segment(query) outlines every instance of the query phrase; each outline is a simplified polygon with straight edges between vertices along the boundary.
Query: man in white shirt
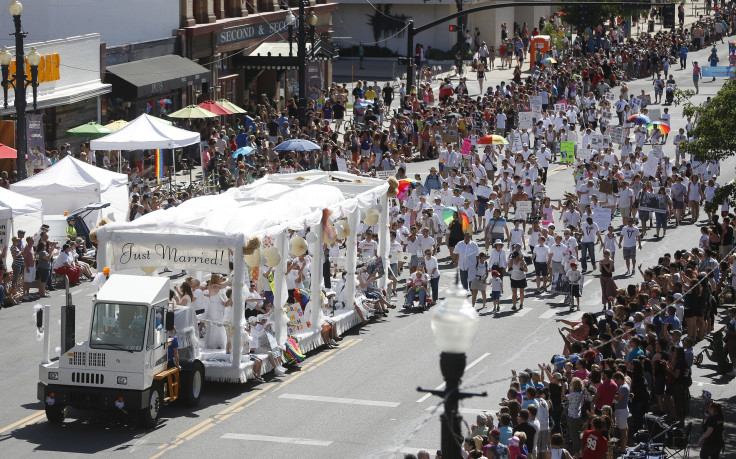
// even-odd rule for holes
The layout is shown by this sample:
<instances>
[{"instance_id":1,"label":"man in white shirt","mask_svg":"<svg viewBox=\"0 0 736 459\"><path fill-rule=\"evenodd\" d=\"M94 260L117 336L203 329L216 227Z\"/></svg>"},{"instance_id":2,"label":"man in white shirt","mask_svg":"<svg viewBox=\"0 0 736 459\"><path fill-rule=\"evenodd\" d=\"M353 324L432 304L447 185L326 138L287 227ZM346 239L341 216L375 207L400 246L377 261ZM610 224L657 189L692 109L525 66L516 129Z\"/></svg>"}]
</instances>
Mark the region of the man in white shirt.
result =
<instances>
[{"instance_id":1,"label":"man in white shirt","mask_svg":"<svg viewBox=\"0 0 736 459\"><path fill-rule=\"evenodd\" d=\"M454 252L457 256L457 261L456 263L460 272L460 277L461 283L464 289L468 290L468 270L471 265L475 263L476 259L480 252L479 248L476 242L472 240L470 233L465 233L464 240L458 243L454 248Z\"/></svg>"},{"instance_id":2,"label":"man in white shirt","mask_svg":"<svg viewBox=\"0 0 736 459\"><path fill-rule=\"evenodd\" d=\"M410 261L410 274L413 274L416 270L419 260L421 257L421 242L418 237L415 229L412 229L404 244L404 250L411 256Z\"/></svg>"},{"instance_id":3,"label":"man in white shirt","mask_svg":"<svg viewBox=\"0 0 736 459\"><path fill-rule=\"evenodd\" d=\"M435 239L430 236L429 230L426 226L422 228L422 235L417 238L419 241L419 246L423 253L429 250L434 254L435 252Z\"/></svg>"},{"instance_id":4,"label":"man in white shirt","mask_svg":"<svg viewBox=\"0 0 736 459\"><path fill-rule=\"evenodd\" d=\"M574 205L571 201L567 206L567 210L563 213L562 218L563 223L565 227L571 227L578 228L581 219L581 215L579 211L575 209Z\"/></svg>"},{"instance_id":5,"label":"man in white shirt","mask_svg":"<svg viewBox=\"0 0 736 459\"><path fill-rule=\"evenodd\" d=\"M576 238L572 236L572 231L568 228L564 230L564 237L562 242L566 247L571 254L574 255L575 259L579 258L578 246L578 242Z\"/></svg>"},{"instance_id":6,"label":"man in white shirt","mask_svg":"<svg viewBox=\"0 0 736 459\"><path fill-rule=\"evenodd\" d=\"M552 282L556 281L558 275L564 274L563 264L564 258L567 252L567 247L562 242L562 236L556 234L555 239L555 243L550 246L549 249L548 260L549 270L552 277Z\"/></svg>"},{"instance_id":7,"label":"man in white shirt","mask_svg":"<svg viewBox=\"0 0 736 459\"><path fill-rule=\"evenodd\" d=\"M537 239L538 243L533 249L533 259L536 277L536 293L542 291L546 291L549 278L548 261L550 249L546 244L546 238L540 235ZM543 284L540 291L540 279L544 280Z\"/></svg>"},{"instance_id":8,"label":"man in white shirt","mask_svg":"<svg viewBox=\"0 0 736 459\"><path fill-rule=\"evenodd\" d=\"M361 241L358 246L358 251L361 256L362 260L367 261L376 256L378 248L377 242L372 240L372 232L368 230L365 234L365 240Z\"/></svg>"},{"instance_id":9,"label":"man in white shirt","mask_svg":"<svg viewBox=\"0 0 736 459\"><path fill-rule=\"evenodd\" d=\"M587 259L590 255L591 263L591 271L596 270L595 249L595 243L598 239L600 235L600 230L597 224L593 221L592 217L587 217L585 222L582 226L583 233L581 240L581 265L583 273L587 271Z\"/></svg>"},{"instance_id":10,"label":"man in white shirt","mask_svg":"<svg viewBox=\"0 0 736 459\"><path fill-rule=\"evenodd\" d=\"M615 102L614 106L615 108L619 123L618 122L618 126L622 126L623 124L623 116L625 112L625 108L628 104L627 103L624 99L624 95L620 95L619 100Z\"/></svg>"},{"instance_id":11,"label":"man in white shirt","mask_svg":"<svg viewBox=\"0 0 736 459\"><path fill-rule=\"evenodd\" d=\"M547 177L548 170L550 162L552 159L552 155L550 151L546 146L544 142L540 143L540 148L537 154L537 163L541 170L542 183L546 185Z\"/></svg>"},{"instance_id":12,"label":"man in white shirt","mask_svg":"<svg viewBox=\"0 0 736 459\"><path fill-rule=\"evenodd\" d=\"M636 256L637 244L639 249L641 249L641 234L639 228L634 225L634 218L629 217L626 226L622 229L620 238L619 239L619 248L623 248L623 254L625 262L626 262L627 270L625 275L634 274L636 267Z\"/></svg>"}]
</instances>

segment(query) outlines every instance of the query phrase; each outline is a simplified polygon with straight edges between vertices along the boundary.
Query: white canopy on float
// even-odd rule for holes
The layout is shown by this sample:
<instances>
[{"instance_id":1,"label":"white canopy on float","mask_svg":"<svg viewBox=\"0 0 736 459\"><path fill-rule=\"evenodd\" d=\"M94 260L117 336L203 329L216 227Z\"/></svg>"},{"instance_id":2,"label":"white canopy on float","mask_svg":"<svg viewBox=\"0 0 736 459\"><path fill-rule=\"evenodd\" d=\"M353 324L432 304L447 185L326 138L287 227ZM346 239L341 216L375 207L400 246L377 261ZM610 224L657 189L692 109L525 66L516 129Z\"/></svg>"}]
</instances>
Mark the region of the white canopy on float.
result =
<instances>
[{"instance_id":1,"label":"white canopy on float","mask_svg":"<svg viewBox=\"0 0 736 459\"><path fill-rule=\"evenodd\" d=\"M92 229L102 217L112 218L116 221L125 221L128 213L128 176L100 168L67 156L59 162L35 175L10 186L11 191L27 196L39 199L43 202L43 208L46 215L61 214L96 203L110 203L109 208L104 209L90 213L85 219L88 226Z\"/></svg>"},{"instance_id":2,"label":"white canopy on float","mask_svg":"<svg viewBox=\"0 0 736 459\"><path fill-rule=\"evenodd\" d=\"M332 211L332 219L347 215L351 228L347 246L348 298L353 298L355 289L354 278L357 253L356 230L361 217L361 210L380 205L382 209L379 220L380 235L379 254L385 257L388 253L388 230L387 181L360 177L345 173L311 171L302 173L271 175L239 190L230 190L222 195L194 198L173 209L155 211L132 222L108 224L98 229L98 266L110 266L115 270L138 268L163 267L221 273L229 272L229 251L240 255L244 244L252 238L269 236L282 255L280 263L274 269L274 303L280 312L287 299L285 273L289 242L286 230L303 230L309 228L315 236L309 239L309 250L313 257L311 298L319 302L322 273L322 226L323 208ZM244 318L243 291L246 267L243 256L233 256L232 288L234 308L233 317ZM220 375L219 380L243 381L247 379L241 363L242 339L239 333L233 333L232 340L231 371L227 378ZM282 314L274 317L279 344L283 345L286 335L286 317ZM319 333L318 317L322 307L313 307L312 327ZM236 331L243 328L243 323L235 324Z\"/></svg>"}]
</instances>

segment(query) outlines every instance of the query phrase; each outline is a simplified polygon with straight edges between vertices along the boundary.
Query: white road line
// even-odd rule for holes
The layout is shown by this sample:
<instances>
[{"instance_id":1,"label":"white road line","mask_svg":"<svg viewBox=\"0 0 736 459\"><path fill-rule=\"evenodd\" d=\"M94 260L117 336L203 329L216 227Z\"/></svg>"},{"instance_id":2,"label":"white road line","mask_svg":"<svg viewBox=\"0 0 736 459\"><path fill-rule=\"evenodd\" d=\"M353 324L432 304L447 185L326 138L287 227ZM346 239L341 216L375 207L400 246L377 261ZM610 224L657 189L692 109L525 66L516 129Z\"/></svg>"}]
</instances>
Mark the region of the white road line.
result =
<instances>
[{"instance_id":1,"label":"white road line","mask_svg":"<svg viewBox=\"0 0 736 459\"><path fill-rule=\"evenodd\" d=\"M485 353L479 357L465 367L465 371L470 369L479 363L484 359L490 355L490 353ZM428 393L417 400L417 403L421 403L425 401L434 394ZM442 383L433 390L441 390L445 388L445 383Z\"/></svg>"},{"instance_id":2,"label":"white road line","mask_svg":"<svg viewBox=\"0 0 736 459\"><path fill-rule=\"evenodd\" d=\"M538 317L541 319L548 319L554 317L557 313L558 311L554 309L549 309L549 310L545 312Z\"/></svg>"},{"instance_id":3,"label":"white road line","mask_svg":"<svg viewBox=\"0 0 736 459\"><path fill-rule=\"evenodd\" d=\"M410 454L417 455L419 451L423 450L428 452L435 451L437 451L430 448L423 448L403 447L405 448L401 448L398 452L401 454Z\"/></svg>"},{"instance_id":4,"label":"white road line","mask_svg":"<svg viewBox=\"0 0 736 459\"><path fill-rule=\"evenodd\" d=\"M703 387L703 385L710 385L717 386L719 385L707 382L697 381L692 381L696 383L697 383L698 387Z\"/></svg>"},{"instance_id":5,"label":"white road line","mask_svg":"<svg viewBox=\"0 0 736 459\"><path fill-rule=\"evenodd\" d=\"M327 441L311 439L284 437L280 437L263 435L245 434L228 433L221 436L221 439L243 440L250 441L272 442L277 443L284 443L311 446L328 446L332 444L332 441Z\"/></svg>"},{"instance_id":6,"label":"white road line","mask_svg":"<svg viewBox=\"0 0 736 459\"><path fill-rule=\"evenodd\" d=\"M295 394L281 394L278 398L297 400L323 402L353 405L374 406L394 408L401 404L397 402L366 400L333 397Z\"/></svg>"},{"instance_id":7,"label":"white road line","mask_svg":"<svg viewBox=\"0 0 736 459\"><path fill-rule=\"evenodd\" d=\"M591 282L595 280L595 278L590 278L590 279L585 282L584 282L583 286L585 286L589 284Z\"/></svg>"},{"instance_id":8,"label":"white road line","mask_svg":"<svg viewBox=\"0 0 736 459\"><path fill-rule=\"evenodd\" d=\"M534 309L535 308L527 308L529 307L522 309L514 314L515 317L522 317L526 315Z\"/></svg>"}]
</instances>

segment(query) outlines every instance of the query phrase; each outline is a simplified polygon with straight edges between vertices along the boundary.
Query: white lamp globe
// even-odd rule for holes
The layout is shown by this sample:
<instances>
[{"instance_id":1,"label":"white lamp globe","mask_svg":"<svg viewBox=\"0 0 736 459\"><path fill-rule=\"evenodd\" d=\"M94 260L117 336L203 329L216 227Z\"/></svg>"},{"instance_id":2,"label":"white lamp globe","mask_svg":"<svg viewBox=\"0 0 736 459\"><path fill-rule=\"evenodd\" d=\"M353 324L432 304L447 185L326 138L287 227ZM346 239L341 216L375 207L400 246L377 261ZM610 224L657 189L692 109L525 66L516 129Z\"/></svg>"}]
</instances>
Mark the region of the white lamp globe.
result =
<instances>
[{"instance_id":1,"label":"white lamp globe","mask_svg":"<svg viewBox=\"0 0 736 459\"><path fill-rule=\"evenodd\" d=\"M431 320L431 327L437 346L442 353L464 354L468 352L472 346L479 324L479 315L466 296L467 291L459 285L453 285L448 288L445 300L441 302L435 307Z\"/></svg>"}]
</instances>

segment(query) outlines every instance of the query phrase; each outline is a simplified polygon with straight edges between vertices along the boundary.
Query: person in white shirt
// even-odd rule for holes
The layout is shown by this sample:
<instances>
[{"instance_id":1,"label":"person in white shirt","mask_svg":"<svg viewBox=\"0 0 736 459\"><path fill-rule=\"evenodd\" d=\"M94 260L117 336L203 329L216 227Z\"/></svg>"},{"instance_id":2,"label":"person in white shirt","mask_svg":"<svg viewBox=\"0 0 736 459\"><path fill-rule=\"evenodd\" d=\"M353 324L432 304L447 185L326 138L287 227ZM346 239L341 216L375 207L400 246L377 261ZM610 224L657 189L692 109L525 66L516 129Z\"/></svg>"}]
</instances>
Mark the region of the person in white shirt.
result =
<instances>
[{"instance_id":1,"label":"person in white shirt","mask_svg":"<svg viewBox=\"0 0 736 459\"><path fill-rule=\"evenodd\" d=\"M576 307L580 310L580 296L581 298L584 276L577 268L577 263L573 261L570 264L570 269L567 271L566 276L570 284L571 290L570 294L571 298L570 310L572 310Z\"/></svg>"},{"instance_id":2,"label":"person in white shirt","mask_svg":"<svg viewBox=\"0 0 736 459\"><path fill-rule=\"evenodd\" d=\"M518 244L522 246L524 251L526 248L526 242L523 237L524 231L520 226L522 220L517 218L513 220L514 227L509 230L510 235L508 242L508 248L515 244Z\"/></svg>"},{"instance_id":3,"label":"person in white shirt","mask_svg":"<svg viewBox=\"0 0 736 459\"><path fill-rule=\"evenodd\" d=\"M623 248L623 255L627 268L626 275L633 274L636 266L636 256L637 244L639 249L641 249L641 233L638 227L634 226L634 219L630 217L627 221L627 225L622 229L620 238L619 239L619 248Z\"/></svg>"},{"instance_id":4,"label":"person in white shirt","mask_svg":"<svg viewBox=\"0 0 736 459\"><path fill-rule=\"evenodd\" d=\"M595 247L596 241L600 239L600 230L597 224L593 221L592 217L587 217L585 222L582 226L583 233L581 240L581 265L583 273L587 271L587 258L590 257L591 263L591 271L596 270Z\"/></svg>"},{"instance_id":5,"label":"person in white shirt","mask_svg":"<svg viewBox=\"0 0 736 459\"><path fill-rule=\"evenodd\" d=\"M550 252L550 248L546 244L546 238L540 235L537 239L538 243L533 249L533 260L536 278L536 291L537 295L541 291L546 291L549 278L548 260ZM540 291L540 282L543 278L544 281Z\"/></svg>"},{"instance_id":6,"label":"person in white shirt","mask_svg":"<svg viewBox=\"0 0 736 459\"><path fill-rule=\"evenodd\" d=\"M464 240L458 243L454 248L454 252L457 256L457 266L460 272L460 278L463 288L467 290L469 286L468 283L468 271L471 265L475 263L476 259L480 252L479 248L476 242L472 241L471 234L466 232L464 235Z\"/></svg>"},{"instance_id":7,"label":"person in white shirt","mask_svg":"<svg viewBox=\"0 0 736 459\"><path fill-rule=\"evenodd\" d=\"M430 236L429 232L429 228L423 226L422 231L422 235L417 238L419 241L419 246L422 251L425 252L428 250L434 254L435 250L435 239Z\"/></svg>"},{"instance_id":8,"label":"person in white shirt","mask_svg":"<svg viewBox=\"0 0 736 459\"><path fill-rule=\"evenodd\" d=\"M547 147L545 143L541 143L539 151L537 153L537 163L541 170L542 183L546 184L549 165L552 159L552 155L550 151Z\"/></svg>"},{"instance_id":9,"label":"person in white shirt","mask_svg":"<svg viewBox=\"0 0 736 459\"><path fill-rule=\"evenodd\" d=\"M548 263L553 283L557 281L557 276L564 274L563 266L563 262L568 249L562 242L562 236L556 234L555 239L555 243L549 247L550 251L548 257Z\"/></svg>"},{"instance_id":10,"label":"person in white shirt","mask_svg":"<svg viewBox=\"0 0 736 459\"><path fill-rule=\"evenodd\" d=\"M372 240L372 231L366 231L365 240L360 242L358 246L358 251L360 256L363 261L367 261L375 257L378 249L378 243Z\"/></svg>"},{"instance_id":11,"label":"person in white shirt","mask_svg":"<svg viewBox=\"0 0 736 459\"><path fill-rule=\"evenodd\" d=\"M563 213L561 219L565 227L571 227L578 228L580 223L581 217L580 213L574 206L574 202L568 202L566 206L567 208Z\"/></svg>"},{"instance_id":12,"label":"person in white shirt","mask_svg":"<svg viewBox=\"0 0 736 459\"><path fill-rule=\"evenodd\" d=\"M429 276L431 289L432 302L436 304L438 297L440 274L438 264L438 260L432 254L431 250L425 250L424 255L425 255L423 260L425 272Z\"/></svg>"},{"instance_id":13,"label":"person in white shirt","mask_svg":"<svg viewBox=\"0 0 736 459\"><path fill-rule=\"evenodd\" d=\"M413 274L417 267L419 263L419 259L421 255L421 242L417 236L416 229L412 229L409 235L404 244L405 250L410 256L410 274Z\"/></svg>"},{"instance_id":14,"label":"person in white shirt","mask_svg":"<svg viewBox=\"0 0 736 459\"><path fill-rule=\"evenodd\" d=\"M502 279L508 266L508 256L506 251L503 247L504 243L500 239L496 239L493 243L493 249L489 253L489 258L488 262L492 270L497 270L499 273Z\"/></svg>"}]
</instances>

